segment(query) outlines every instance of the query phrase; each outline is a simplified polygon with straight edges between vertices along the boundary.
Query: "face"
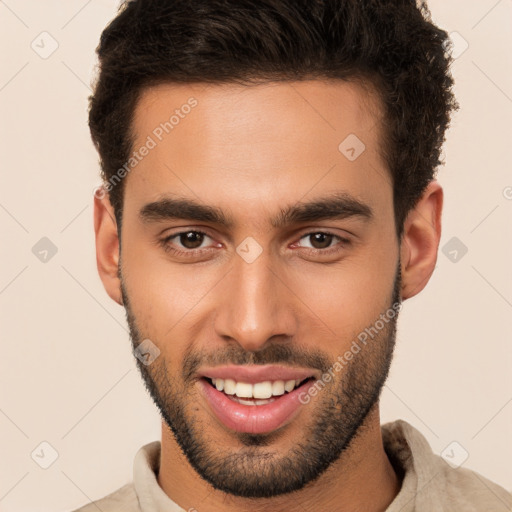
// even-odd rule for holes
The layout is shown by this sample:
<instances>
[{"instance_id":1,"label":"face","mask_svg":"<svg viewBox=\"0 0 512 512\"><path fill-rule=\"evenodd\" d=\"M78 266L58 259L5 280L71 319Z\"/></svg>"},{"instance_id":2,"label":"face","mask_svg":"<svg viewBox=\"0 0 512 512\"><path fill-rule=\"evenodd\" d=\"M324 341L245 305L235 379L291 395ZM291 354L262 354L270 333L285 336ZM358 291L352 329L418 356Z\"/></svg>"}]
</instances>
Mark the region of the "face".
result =
<instances>
[{"instance_id":1,"label":"face","mask_svg":"<svg viewBox=\"0 0 512 512\"><path fill-rule=\"evenodd\" d=\"M163 85L146 90L137 105L134 120L135 148L150 147L125 179L119 274L134 350L143 342L159 349L159 356L149 364L137 363L149 391L181 449L197 473L217 489L243 497L269 497L301 489L341 458L377 401L392 358L400 290L399 246L395 230L391 179L379 152L381 110L377 97L355 83L310 81L253 85Z\"/></svg>"}]
</instances>

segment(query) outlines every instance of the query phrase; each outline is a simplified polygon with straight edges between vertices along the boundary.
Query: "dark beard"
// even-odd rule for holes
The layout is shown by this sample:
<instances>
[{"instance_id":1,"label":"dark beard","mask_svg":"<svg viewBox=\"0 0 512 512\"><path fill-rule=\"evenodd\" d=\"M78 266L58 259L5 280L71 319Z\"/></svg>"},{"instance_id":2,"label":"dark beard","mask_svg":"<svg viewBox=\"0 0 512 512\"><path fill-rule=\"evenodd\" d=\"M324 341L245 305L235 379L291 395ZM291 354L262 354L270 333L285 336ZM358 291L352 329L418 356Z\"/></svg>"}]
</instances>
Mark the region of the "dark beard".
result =
<instances>
[{"instance_id":1,"label":"dark beard","mask_svg":"<svg viewBox=\"0 0 512 512\"><path fill-rule=\"evenodd\" d=\"M137 359L137 365L149 393L188 461L201 478L220 491L243 498L268 498L299 490L319 477L333 462L337 461L356 436L361 434L368 414L377 403L388 374L394 350L398 312L396 305L401 303L401 275L399 261L390 305L396 313L373 338L368 341L354 357L341 370L341 380L331 380L306 407L311 407L311 423L304 431L303 439L283 457L263 449L282 435L281 429L267 434L236 433L237 438L244 447L222 454L204 434L204 423L194 418L200 406L189 391L194 382L192 376L198 367L205 364L265 364L280 363L320 369L324 374L334 364L323 353L309 351L305 353L290 345L267 345L261 351L249 353L236 346L227 347L221 354L186 354L180 376L173 376L162 356L146 366ZM133 350L146 338L138 329L120 272L122 293Z\"/></svg>"}]
</instances>

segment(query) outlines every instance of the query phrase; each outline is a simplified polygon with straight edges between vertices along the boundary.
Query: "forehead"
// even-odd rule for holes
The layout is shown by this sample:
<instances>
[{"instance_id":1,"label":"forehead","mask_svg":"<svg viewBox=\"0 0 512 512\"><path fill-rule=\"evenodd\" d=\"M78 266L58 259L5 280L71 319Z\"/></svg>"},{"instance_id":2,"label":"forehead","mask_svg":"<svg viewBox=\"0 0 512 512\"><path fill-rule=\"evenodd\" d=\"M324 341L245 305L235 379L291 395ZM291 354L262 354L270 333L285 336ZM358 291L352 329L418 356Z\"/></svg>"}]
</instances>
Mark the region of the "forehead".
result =
<instances>
[{"instance_id":1,"label":"forehead","mask_svg":"<svg viewBox=\"0 0 512 512\"><path fill-rule=\"evenodd\" d=\"M294 201L310 194L317 195L329 190L348 191L368 201L375 192L375 186L387 186L391 190L390 178L380 154L382 108L378 95L369 84L362 86L359 82L309 80L298 82L273 82L247 86L236 84L163 84L143 90L135 109L132 127L135 151L151 141L151 148L128 177L127 187L138 199L149 201L169 192L177 195L198 198L205 203L221 206L223 202L246 204Z\"/></svg>"},{"instance_id":2,"label":"forehead","mask_svg":"<svg viewBox=\"0 0 512 512\"><path fill-rule=\"evenodd\" d=\"M199 108L194 108L193 124L196 135L208 134L213 141L216 137L236 139L235 135L246 138L253 134L263 135L259 131L263 126L269 138L274 134L273 126L277 129L284 126L304 131L307 127L292 124L299 118L308 122L312 129L338 131L340 137L344 130L362 130L373 127L381 119L382 108L378 92L369 81L320 80L270 82L246 85L230 83L224 84L183 84L167 83L143 89L134 111L133 131L136 136L142 136L155 130L162 122L169 121L174 113L180 118L172 120L173 130L190 112L188 105L193 101ZM214 123L220 130L211 130ZM180 131L187 130L182 126Z\"/></svg>"}]
</instances>

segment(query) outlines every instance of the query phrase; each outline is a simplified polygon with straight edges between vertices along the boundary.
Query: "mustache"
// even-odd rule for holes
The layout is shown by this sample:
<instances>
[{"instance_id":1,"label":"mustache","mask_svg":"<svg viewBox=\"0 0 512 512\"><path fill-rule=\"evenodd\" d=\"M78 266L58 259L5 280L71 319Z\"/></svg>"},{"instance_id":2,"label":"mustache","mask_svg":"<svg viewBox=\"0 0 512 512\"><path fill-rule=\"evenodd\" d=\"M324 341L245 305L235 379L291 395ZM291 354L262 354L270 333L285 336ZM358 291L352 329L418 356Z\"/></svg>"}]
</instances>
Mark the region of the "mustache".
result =
<instances>
[{"instance_id":1,"label":"mustache","mask_svg":"<svg viewBox=\"0 0 512 512\"><path fill-rule=\"evenodd\" d=\"M323 374L329 369L332 363L326 355L317 350L305 350L297 346L278 344L266 345L266 346L260 350L254 352L246 351L239 347L235 346L228 347L213 353L202 350L194 352L190 352L185 355L183 363L182 375L185 382L192 381L200 368L204 366L237 365L257 365L278 364L316 369L321 370Z\"/></svg>"}]
</instances>

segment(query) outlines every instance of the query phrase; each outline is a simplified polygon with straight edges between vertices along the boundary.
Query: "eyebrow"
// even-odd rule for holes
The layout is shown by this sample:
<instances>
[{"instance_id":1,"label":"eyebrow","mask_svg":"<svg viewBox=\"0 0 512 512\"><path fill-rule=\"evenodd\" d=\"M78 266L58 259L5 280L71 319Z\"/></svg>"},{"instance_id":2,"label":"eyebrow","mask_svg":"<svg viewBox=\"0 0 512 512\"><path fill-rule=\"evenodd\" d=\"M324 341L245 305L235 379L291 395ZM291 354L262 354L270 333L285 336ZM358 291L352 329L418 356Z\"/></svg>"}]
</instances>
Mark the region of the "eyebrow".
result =
<instances>
[{"instance_id":1,"label":"eyebrow","mask_svg":"<svg viewBox=\"0 0 512 512\"><path fill-rule=\"evenodd\" d=\"M356 217L366 222L371 221L374 217L374 212L370 206L345 192L338 192L328 196L319 198L309 202L299 202L283 209L274 217L270 221L270 225L275 228L308 222L326 220L342 220L347 218ZM139 217L143 223L154 223L169 220L188 220L215 224L231 229L235 224L233 218L225 214L221 208L200 203L193 199L178 197L164 197L156 201L144 205L139 212Z\"/></svg>"}]
</instances>

